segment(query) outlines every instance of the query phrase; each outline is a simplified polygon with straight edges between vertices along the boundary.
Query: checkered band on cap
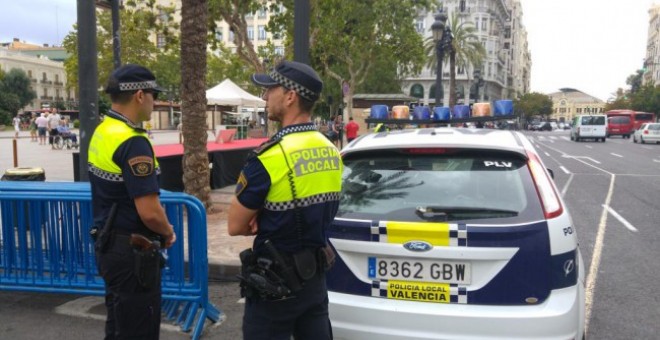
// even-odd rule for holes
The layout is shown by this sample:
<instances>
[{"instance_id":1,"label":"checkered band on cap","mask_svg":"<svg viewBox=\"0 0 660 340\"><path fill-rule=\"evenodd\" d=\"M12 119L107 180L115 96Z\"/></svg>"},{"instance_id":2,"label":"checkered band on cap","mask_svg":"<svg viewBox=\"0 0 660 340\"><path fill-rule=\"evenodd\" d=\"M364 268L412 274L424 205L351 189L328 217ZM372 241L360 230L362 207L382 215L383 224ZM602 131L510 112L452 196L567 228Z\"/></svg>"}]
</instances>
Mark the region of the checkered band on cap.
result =
<instances>
[{"instance_id":1,"label":"checkered band on cap","mask_svg":"<svg viewBox=\"0 0 660 340\"><path fill-rule=\"evenodd\" d=\"M123 92L124 91L134 91L144 89L154 89L158 87L156 81L142 81L140 82L131 82L119 83L119 90Z\"/></svg>"},{"instance_id":2,"label":"checkered band on cap","mask_svg":"<svg viewBox=\"0 0 660 340\"><path fill-rule=\"evenodd\" d=\"M310 90L304 86L286 77L274 70L270 72L269 76L280 84L288 89L293 90L306 99L311 101L315 101L319 98L319 94L314 92Z\"/></svg>"}]
</instances>

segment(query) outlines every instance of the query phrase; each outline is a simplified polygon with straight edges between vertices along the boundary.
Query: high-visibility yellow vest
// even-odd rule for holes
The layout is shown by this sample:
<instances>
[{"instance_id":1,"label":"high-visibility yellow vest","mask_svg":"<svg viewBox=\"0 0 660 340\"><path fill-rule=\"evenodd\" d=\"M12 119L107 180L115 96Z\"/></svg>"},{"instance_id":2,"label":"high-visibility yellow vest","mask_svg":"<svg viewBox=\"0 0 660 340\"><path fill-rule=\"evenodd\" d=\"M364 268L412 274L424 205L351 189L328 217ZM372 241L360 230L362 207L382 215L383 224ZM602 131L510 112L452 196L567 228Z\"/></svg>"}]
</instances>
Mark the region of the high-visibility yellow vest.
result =
<instances>
[{"instance_id":1,"label":"high-visibility yellow vest","mask_svg":"<svg viewBox=\"0 0 660 340\"><path fill-rule=\"evenodd\" d=\"M106 175L117 175L121 176L122 173L121 166L115 163L112 158L115 152L120 145L130 138L137 136L143 136L146 140L150 142L147 133L141 130L137 130L126 123L107 114L105 118L96 129L90 142L88 156L88 163L93 167L106 173ZM154 171L160 167L154 153Z\"/></svg>"},{"instance_id":2,"label":"high-visibility yellow vest","mask_svg":"<svg viewBox=\"0 0 660 340\"><path fill-rule=\"evenodd\" d=\"M326 137L316 131L290 133L283 136L280 142L268 148L257 155L270 177L271 187L267 195L264 207L269 210L280 211L295 209L293 202L294 198L298 200L298 207L302 207L331 200L338 200L338 196L341 189L341 174L343 166L338 150Z\"/></svg>"}]
</instances>

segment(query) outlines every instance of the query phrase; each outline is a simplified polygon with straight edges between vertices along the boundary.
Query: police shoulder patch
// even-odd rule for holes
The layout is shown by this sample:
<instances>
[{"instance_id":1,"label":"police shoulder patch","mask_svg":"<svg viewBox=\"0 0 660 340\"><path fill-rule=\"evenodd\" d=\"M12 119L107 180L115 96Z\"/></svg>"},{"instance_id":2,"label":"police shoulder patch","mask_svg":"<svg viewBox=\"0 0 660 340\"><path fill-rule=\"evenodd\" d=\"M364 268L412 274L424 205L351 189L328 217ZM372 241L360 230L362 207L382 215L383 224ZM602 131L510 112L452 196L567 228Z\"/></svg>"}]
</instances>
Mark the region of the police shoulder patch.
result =
<instances>
[{"instance_id":1,"label":"police shoulder patch","mask_svg":"<svg viewBox=\"0 0 660 340\"><path fill-rule=\"evenodd\" d=\"M247 179L242 171L241 172L237 181L236 187L235 190L235 195L238 196L240 195L242 191L246 188L248 184Z\"/></svg>"},{"instance_id":2,"label":"police shoulder patch","mask_svg":"<svg viewBox=\"0 0 660 340\"><path fill-rule=\"evenodd\" d=\"M266 151L273 146L277 144L281 141L281 138L276 138L267 141L263 143L253 151L258 155Z\"/></svg>"},{"instance_id":3,"label":"police shoulder patch","mask_svg":"<svg viewBox=\"0 0 660 340\"><path fill-rule=\"evenodd\" d=\"M154 164L153 158L145 156L138 156L128 160L128 163L134 176L138 176L142 177L144 176L148 176L152 174L154 170Z\"/></svg>"}]
</instances>

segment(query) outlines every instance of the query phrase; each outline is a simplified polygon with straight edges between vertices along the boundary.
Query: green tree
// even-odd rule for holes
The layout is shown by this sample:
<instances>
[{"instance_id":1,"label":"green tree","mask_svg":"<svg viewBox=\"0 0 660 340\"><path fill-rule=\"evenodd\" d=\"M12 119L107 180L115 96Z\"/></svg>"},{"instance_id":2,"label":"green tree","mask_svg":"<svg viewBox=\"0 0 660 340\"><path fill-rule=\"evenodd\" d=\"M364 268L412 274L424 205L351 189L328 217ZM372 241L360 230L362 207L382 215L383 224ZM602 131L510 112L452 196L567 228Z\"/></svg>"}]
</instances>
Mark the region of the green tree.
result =
<instances>
[{"instance_id":1,"label":"green tree","mask_svg":"<svg viewBox=\"0 0 660 340\"><path fill-rule=\"evenodd\" d=\"M630 85L631 87L629 92L630 94L634 94L638 92L642 86L643 80L644 70L637 70L634 74L630 75L626 80L626 84Z\"/></svg>"},{"instance_id":2,"label":"green tree","mask_svg":"<svg viewBox=\"0 0 660 340\"><path fill-rule=\"evenodd\" d=\"M416 30L414 22L419 10L431 8L431 1L401 0L374 0L362 1L340 0L324 0L313 3L310 36L310 46L312 61L334 80L338 89L344 81L348 84L348 90L344 99L347 105L348 112L352 112L354 94L357 88L362 85L370 74L383 72L374 68L378 61L387 64L388 60L396 62L396 68L400 77L419 72L424 63L423 40Z\"/></svg>"},{"instance_id":3,"label":"green tree","mask_svg":"<svg viewBox=\"0 0 660 340\"><path fill-rule=\"evenodd\" d=\"M547 118L552 112L553 103L551 98L544 94L536 92L531 92L525 94L519 98L514 100L514 107L517 114L522 114L527 119L539 115Z\"/></svg>"},{"instance_id":4,"label":"green tree","mask_svg":"<svg viewBox=\"0 0 660 340\"><path fill-rule=\"evenodd\" d=\"M36 94L31 87L31 82L24 70L12 68L9 72L5 73L0 70L0 124L9 124L13 116L17 114L19 110L27 105L36 98Z\"/></svg>"},{"instance_id":5,"label":"green tree","mask_svg":"<svg viewBox=\"0 0 660 340\"><path fill-rule=\"evenodd\" d=\"M469 70L470 66L479 67L481 66L486 55L486 50L482 43L479 41L476 28L471 22L462 21L459 17L457 13L453 13L448 23L450 27L453 37L448 53L445 53L443 62L448 60L450 65L449 106L452 107L456 104L456 68L463 68ZM432 71L436 71L437 67L436 43L432 37L426 40L425 45L425 53L428 57L427 61L427 65Z\"/></svg>"},{"instance_id":6,"label":"green tree","mask_svg":"<svg viewBox=\"0 0 660 340\"><path fill-rule=\"evenodd\" d=\"M207 0L182 0L181 55L187 56L181 60L182 100L182 131L184 139L183 176L183 182L186 193L193 195L202 201L207 209L211 208L210 191L210 175L208 153L206 146L208 137L206 128L207 124L206 113L207 102L205 94L206 87L207 57L207 27L208 5Z\"/></svg>"},{"instance_id":7,"label":"green tree","mask_svg":"<svg viewBox=\"0 0 660 340\"><path fill-rule=\"evenodd\" d=\"M645 84L640 87L632 96L630 102L630 108L636 111L640 111L654 113L660 113L660 86L655 86L652 84Z\"/></svg>"},{"instance_id":8,"label":"green tree","mask_svg":"<svg viewBox=\"0 0 660 340\"><path fill-rule=\"evenodd\" d=\"M631 106L630 101L628 98L627 91L619 87L616 92L613 99L611 99L605 104L604 108L604 112L617 109L630 109Z\"/></svg>"},{"instance_id":9,"label":"green tree","mask_svg":"<svg viewBox=\"0 0 660 340\"><path fill-rule=\"evenodd\" d=\"M174 84L178 86L180 77L177 73L179 69L179 44L178 39L179 25L174 22L173 15L175 11L175 7L158 5L152 0L124 1L124 7L120 12L120 26L121 58L122 64L133 63L143 65L153 70L159 81L159 85L166 87ZM98 11L97 22L97 39L99 84L105 84L113 68L113 43L111 15L110 11ZM67 87L78 90L78 79L77 26L63 39L63 45L70 56L64 63L67 79ZM161 37L162 46L158 48L152 40L157 36Z\"/></svg>"}]
</instances>

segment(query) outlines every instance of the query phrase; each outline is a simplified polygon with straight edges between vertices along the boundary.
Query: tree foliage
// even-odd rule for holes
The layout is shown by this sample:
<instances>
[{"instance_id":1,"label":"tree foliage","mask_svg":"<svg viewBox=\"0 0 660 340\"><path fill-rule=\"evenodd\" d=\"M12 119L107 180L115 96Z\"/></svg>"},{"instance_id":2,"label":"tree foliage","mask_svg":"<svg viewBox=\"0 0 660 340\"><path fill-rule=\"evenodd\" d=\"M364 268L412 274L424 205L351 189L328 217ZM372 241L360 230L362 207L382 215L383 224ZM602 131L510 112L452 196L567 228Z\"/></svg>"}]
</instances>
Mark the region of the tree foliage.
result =
<instances>
[{"instance_id":1,"label":"tree foliage","mask_svg":"<svg viewBox=\"0 0 660 340\"><path fill-rule=\"evenodd\" d=\"M612 99L610 99L603 109L606 111L620 109L629 109L637 111L648 112L657 114L660 113L660 86L655 86L652 84L642 84L643 70L638 70L627 78L627 84L631 86L628 90L619 88Z\"/></svg>"},{"instance_id":2,"label":"tree foliage","mask_svg":"<svg viewBox=\"0 0 660 340\"><path fill-rule=\"evenodd\" d=\"M514 100L514 107L517 114L521 114L528 118L535 116L540 116L545 117L549 116L552 112L553 103L551 98L544 94L536 92L531 92L525 94L519 98Z\"/></svg>"},{"instance_id":3,"label":"tree foliage","mask_svg":"<svg viewBox=\"0 0 660 340\"><path fill-rule=\"evenodd\" d=\"M325 84L320 107L328 107L327 96L333 97L333 105L340 101L342 82L347 82L350 88L347 99L348 107L352 107L352 97L356 90L380 92L400 92L400 79L407 75L419 72L425 61L422 37L415 31L414 22L419 9L432 7L432 1L428 0L310 0L310 63L321 75ZM229 23L234 33L234 42L237 46L237 53L253 70L260 71L264 69L264 59L269 60L271 65L277 61L278 57L267 50L256 50L247 37L245 15L254 13L264 6L263 0L210 0L211 15L221 17ZM270 2L271 17L266 31L285 37L285 56L292 56L294 0L280 0Z\"/></svg>"},{"instance_id":4,"label":"tree foliage","mask_svg":"<svg viewBox=\"0 0 660 340\"><path fill-rule=\"evenodd\" d=\"M12 68L9 72L5 73L0 69L0 124L5 125L10 124L11 120L19 111L19 110L27 105L36 98L36 94L31 87L31 82L24 70Z\"/></svg>"},{"instance_id":5,"label":"tree foliage","mask_svg":"<svg viewBox=\"0 0 660 340\"><path fill-rule=\"evenodd\" d=\"M472 22L464 21L454 12L448 22L453 36L452 44L448 50L449 53L445 53L443 62L448 61L450 62L449 106L454 106L456 102L456 68L463 68L468 71L471 65L477 68L481 66L486 55L486 50L482 43L479 41L476 29ZM433 73L437 68L437 62L436 43L432 37L425 40L425 55L427 55L427 65Z\"/></svg>"}]
</instances>

